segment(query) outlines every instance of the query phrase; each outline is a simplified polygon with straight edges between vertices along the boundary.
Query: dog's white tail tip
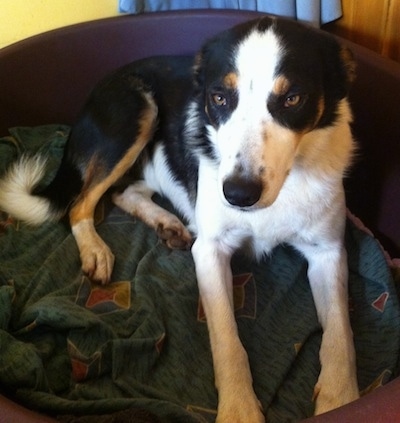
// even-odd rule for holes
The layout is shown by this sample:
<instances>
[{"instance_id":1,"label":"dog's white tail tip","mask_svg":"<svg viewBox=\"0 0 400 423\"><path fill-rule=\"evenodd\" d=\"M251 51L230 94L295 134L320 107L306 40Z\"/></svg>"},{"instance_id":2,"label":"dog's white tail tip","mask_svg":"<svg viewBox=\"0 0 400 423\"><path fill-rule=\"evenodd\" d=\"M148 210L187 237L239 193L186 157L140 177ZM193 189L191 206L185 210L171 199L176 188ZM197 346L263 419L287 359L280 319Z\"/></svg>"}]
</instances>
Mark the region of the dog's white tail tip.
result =
<instances>
[{"instance_id":1,"label":"dog's white tail tip","mask_svg":"<svg viewBox=\"0 0 400 423\"><path fill-rule=\"evenodd\" d=\"M46 165L46 159L40 156L30 157L24 156L13 164L9 168L4 176L0 181L0 209L17 219L24 221L29 224L38 225L52 218L51 205L50 201L43 197L32 195L33 190L44 177Z\"/></svg>"}]
</instances>

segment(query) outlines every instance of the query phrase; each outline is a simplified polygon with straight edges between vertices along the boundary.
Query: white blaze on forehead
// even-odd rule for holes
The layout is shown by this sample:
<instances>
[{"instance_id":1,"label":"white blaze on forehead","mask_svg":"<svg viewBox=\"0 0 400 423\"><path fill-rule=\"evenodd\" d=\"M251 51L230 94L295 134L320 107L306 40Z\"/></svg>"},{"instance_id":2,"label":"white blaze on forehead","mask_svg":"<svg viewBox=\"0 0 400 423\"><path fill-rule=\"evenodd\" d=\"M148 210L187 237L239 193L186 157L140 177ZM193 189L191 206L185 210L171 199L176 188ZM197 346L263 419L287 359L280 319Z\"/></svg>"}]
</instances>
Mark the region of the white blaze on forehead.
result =
<instances>
[{"instance_id":1,"label":"white blaze on forehead","mask_svg":"<svg viewBox=\"0 0 400 423\"><path fill-rule=\"evenodd\" d=\"M222 158L222 170L226 173L232 172L236 162L236 153L247 153L249 148L254 149L258 145L262 144L265 132L265 125L271 118L267 108L267 100L273 88L276 77L276 68L283 50L278 38L271 28L264 31L254 30L238 44L235 53L236 88L238 96L238 103L227 121L221 124L219 128L209 128L212 138L217 145Z\"/></svg>"},{"instance_id":2,"label":"white blaze on forehead","mask_svg":"<svg viewBox=\"0 0 400 423\"><path fill-rule=\"evenodd\" d=\"M244 96L249 95L252 97L257 96L265 102L272 88L274 79L276 76L276 69L283 51L283 47L280 43L278 38L271 28L265 31L254 31L240 43L237 49L236 60L235 62L238 74L239 95Z\"/></svg>"}]
</instances>

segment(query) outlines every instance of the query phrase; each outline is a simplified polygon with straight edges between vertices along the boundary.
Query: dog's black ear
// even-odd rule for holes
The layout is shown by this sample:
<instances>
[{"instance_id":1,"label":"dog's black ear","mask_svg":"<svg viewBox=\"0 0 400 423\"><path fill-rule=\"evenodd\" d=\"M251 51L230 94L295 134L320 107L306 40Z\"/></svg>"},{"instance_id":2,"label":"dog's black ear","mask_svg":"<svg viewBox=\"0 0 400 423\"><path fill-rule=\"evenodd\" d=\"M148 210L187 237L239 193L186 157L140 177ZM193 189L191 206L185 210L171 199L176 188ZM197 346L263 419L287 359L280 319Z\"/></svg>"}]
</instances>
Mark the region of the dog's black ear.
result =
<instances>
[{"instance_id":1,"label":"dog's black ear","mask_svg":"<svg viewBox=\"0 0 400 423\"><path fill-rule=\"evenodd\" d=\"M329 47L324 49L325 63L325 73L324 77L325 81L325 88L326 92L330 92L336 99L341 99L347 96L351 86L356 77L356 63L354 59L353 54L347 46L341 44L335 39L333 39Z\"/></svg>"},{"instance_id":2,"label":"dog's black ear","mask_svg":"<svg viewBox=\"0 0 400 423\"><path fill-rule=\"evenodd\" d=\"M352 51L346 46L342 45L341 48L340 55L346 78L348 86L349 86L353 83L356 78L356 62L353 55Z\"/></svg>"},{"instance_id":3,"label":"dog's black ear","mask_svg":"<svg viewBox=\"0 0 400 423\"><path fill-rule=\"evenodd\" d=\"M203 50L201 50L201 51L197 53L194 59L194 61L192 71L194 83L196 88L199 88L204 86L204 79L205 79L204 75L203 54Z\"/></svg>"},{"instance_id":4,"label":"dog's black ear","mask_svg":"<svg viewBox=\"0 0 400 423\"><path fill-rule=\"evenodd\" d=\"M206 80L211 78L216 74L223 75L221 67L223 67L229 55L230 44L226 42L229 32L225 31L207 40L195 57L193 68L194 82L197 87L200 88L204 87Z\"/></svg>"}]
</instances>

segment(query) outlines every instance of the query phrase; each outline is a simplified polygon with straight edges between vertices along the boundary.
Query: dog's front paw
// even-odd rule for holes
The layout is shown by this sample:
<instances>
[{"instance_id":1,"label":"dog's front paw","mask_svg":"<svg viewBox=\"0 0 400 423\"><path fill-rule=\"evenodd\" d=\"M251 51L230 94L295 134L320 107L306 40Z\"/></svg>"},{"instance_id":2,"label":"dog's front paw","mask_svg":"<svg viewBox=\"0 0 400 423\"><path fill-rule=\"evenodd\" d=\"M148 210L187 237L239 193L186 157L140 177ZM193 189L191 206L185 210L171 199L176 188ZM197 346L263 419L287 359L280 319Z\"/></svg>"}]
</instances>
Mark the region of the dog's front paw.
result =
<instances>
[{"instance_id":1,"label":"dog's front paw","mask_svg":"<svg viewBox=\"0 0 400 423\"><path fill-rule=\"evenodd\" d=\"M314 389L315 411L315 415L321 414L327 412L351 402L359 398L359 393L356 381L347 380L342 383L322 383L319 380Z\"/></svg>"},{"instance_id":2,"label":"dog's front paw","mask_svg":"<svg viewBox=\"0 0 400 423\"><path fill-rule=\"evenodd\" d=\"M192 237L190 233L183 223L175 216L171 214L164 216L160 219L156 228L156 232L159 237L164 241L169 248L174 249L189 249L192 244Z\"/></svg>"}]
</instances>

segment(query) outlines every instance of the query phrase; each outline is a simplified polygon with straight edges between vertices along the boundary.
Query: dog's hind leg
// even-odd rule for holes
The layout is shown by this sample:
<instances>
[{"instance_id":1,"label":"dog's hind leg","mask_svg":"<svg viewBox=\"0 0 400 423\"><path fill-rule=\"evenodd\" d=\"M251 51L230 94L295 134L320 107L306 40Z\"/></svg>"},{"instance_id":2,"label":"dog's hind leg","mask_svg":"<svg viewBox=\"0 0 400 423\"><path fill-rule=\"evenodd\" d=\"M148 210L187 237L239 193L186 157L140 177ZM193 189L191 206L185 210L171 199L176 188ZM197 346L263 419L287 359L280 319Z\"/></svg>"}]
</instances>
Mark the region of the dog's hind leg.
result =
<instances>
[{"instance_id":1,"label":"dog's hind leg","mask_svg":"<svg viewBox=\"0 0 400 423\"><path fill-rule=\"evenodd\" d=\"M124 192L113 194L113 202L123 210L136 217L155 230L158 236L165 241L168 247L174 249L184 249L189 248L192 242L191 234L182 222L173 214L153 202L152 197L154 192L146 185L144 181L139 181L126 188Z\"/></svg>"},{"instance_id":2,"label":"dog's hind leg","mask_svg":"<svg viewBox=\"0 0 400 423\"><path fill-rule=\"evenodd\" d=\"M83 189L71 208L69 213L71 228L79 249L83 270L90 278L103 284L108 283L111 277L114 261L114 255L97 233L94 224L94 214L95 208L102 195L131 168L148 142L152 138L157 117L157 108L151 96L145 94L148 106L142 111L137 134L130 147L124 152L123 156L110 171L101 171L104 166L104 159L95 154L85 169Z\"/></svg>"}]
</instances>

